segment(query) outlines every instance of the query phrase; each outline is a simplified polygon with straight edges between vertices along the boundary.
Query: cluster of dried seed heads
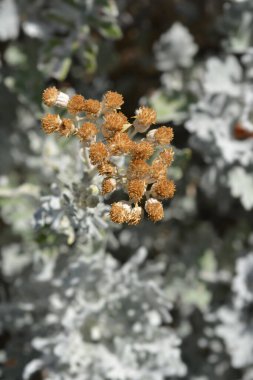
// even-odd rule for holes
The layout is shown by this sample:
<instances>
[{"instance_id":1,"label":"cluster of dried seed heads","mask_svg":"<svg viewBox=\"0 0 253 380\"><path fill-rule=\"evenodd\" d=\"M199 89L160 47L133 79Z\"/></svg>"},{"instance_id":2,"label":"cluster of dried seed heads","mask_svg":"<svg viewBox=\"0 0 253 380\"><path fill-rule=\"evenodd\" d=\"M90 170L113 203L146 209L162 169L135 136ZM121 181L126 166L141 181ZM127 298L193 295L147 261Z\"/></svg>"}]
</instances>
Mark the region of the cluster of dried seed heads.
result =
<instances>
[{"instance_id":1,"label":"cluster of dried seed heads","mask_svg":"<svg viewBox=\"0 0 253 380\"><path fill-rule=\"evenodd\" d=\"M116 202L111 205L110 216L111 220L116 223L125 223L136 226L142 220L145 209L149 218L154 222L160 221L164 216L162 200L173 198L175 190L175 183L167 178L167 170L173 160L174 153L170 145L173 138L173 131L171 127L162 126L148 131L156 121L156 113L153 109L142 106L136 112L133 123L129 122L127 118L120 110L124 100L121 94L111 91L105 93L101 102L93 99L86 99L81 95L75 95L71 97L54 87L50 87L43 91L43 103L49 107L55 106L66 110L70 118L64 118L57 114L46 114L42 119L42 126L46 134L56 132L65 137L74 135L79 138L89 160L89 165L94 165L100 175L104 177L102 182L101 191L102 195L110 194L117 189L122 189L128 194L129 200ZM134 140L134 136L138 133L142 137L138 140Z\"/></svg>"}]
</instances>

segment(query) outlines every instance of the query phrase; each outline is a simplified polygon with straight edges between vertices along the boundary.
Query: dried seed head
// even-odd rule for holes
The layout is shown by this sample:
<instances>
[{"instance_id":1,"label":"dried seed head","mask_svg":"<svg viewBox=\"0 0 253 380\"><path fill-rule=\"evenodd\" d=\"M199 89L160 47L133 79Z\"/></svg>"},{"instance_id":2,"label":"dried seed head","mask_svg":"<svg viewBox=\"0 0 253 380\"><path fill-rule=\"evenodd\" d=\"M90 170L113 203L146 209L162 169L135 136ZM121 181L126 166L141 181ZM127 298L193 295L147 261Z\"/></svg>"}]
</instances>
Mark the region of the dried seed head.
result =
<instances>
[{"instance_id":1,"label":"dried seed head","mask_svg":"<svg viewBox=\"0 0 253 380\"><path fill-rule=\"evenodd\" d=\"M116 167L112 164L108 162L103 162L97 166L98 173L101 175L105 175L109 176L111 175L115 175L117 171Z\"/></svg>"},{"instance_id":2,"label":"dried seed head","mask_svg":"<svg viewBox=\"0 0 253 380\"><path fill-rule=\"evenodd\" d=\"M67 105L68 112L71 114L76 114L80 112L84 112L84 104L85 100L83 96L81 95L75 95L71 97Z\"/></svg>"},{"instance_id":3,"label":"dried seed head","mask_svg":"<svg viewBox=\"0 0 253 380\"><path fill-rule=\"evenodd\" d=\"M174 136L173 131L174 130L170 127L167 127L163 126L155 130L148 132L147 137L148 140L156 143L160 145L165 145L170 144Z\"/></svg>"},{"instance_id":4,"label":"dried seed head","mask_svg":"<svg viewBox=\"0 0 253 380\"><path fill-rule=\"evenodd\" d=\"M164 216L163 206L162 203L157 200L153 198L151 198L147 200L145 204L145 209L147 213L150 220L154 222L160 221Z\"/></svg>"},{"instance_id":5,"label":"dried seed head","mask_svg":"<svg viewBox=\"0 0 253 380\"><path fill-rule=\"evenodd\" d=\"M89 156L92 164L95 165L100 164L105 161L109 158L109 153L105 145L101 142L96 142L98 143L93 143L90 145L90 149Z\"/></svg>"},{"instance_id":6,"label":"dried seed head","mask_svg":"<svg viewBox=\"0 0 253 380\"><path fill-rule=\"evenodd\" d=\"M86 112L87 115L93 117L98 115L100 111L101 107L101 105L99 101L98 100L90 99L85 99L84 102L83 107L83 111Z\"/></svg>"},{"instance_id":7,"label":"dried seed head","mask_svg":"<svg viewBox=\"0 0 253 380\"><path fill-rule=\"evenodd\" d=\"M131 211L128 220L128 224L131 225L136 225L140 223L143 216L143 209L141 207L137 206L135 206Z\"/></svg>"},{"instance_id":8,"label":"dried seed head","mask_svg":"<svg viewBox=\"0 0 253 380\"><path fill-rule=\"evenodd\" d=\"M114 178L108 177L110 178L104 178L102 182L102 195L103 195L113 192L115 189L116 191L116 180Z\"/></svg>"},{"instance_id":9,"label":"dried seed head","mask_svg":"<svg viewBox=\"0 0 253 380\"><path fill-rule=\"evenodd\" d=\"M98 132L96 125L90 122L86 122L82 124L77 133L77 136L83 141L92 141L94 137Z\"/></svg>"},{"instance_id":10,"label":"dried seed head","mask_svg":"<svg viewBox=\"0 0 253 380\"><path fill-rule=\"evenodd\" d=\"M133 124L137 132L138 131L140 133L145 133L150 126L150 125L155 123L156 121L156 112L152 108L146 107L141 107L136 111L136 115L135 120Z\"/></svg>"},{"instance_id":11,"label":"dried seed head","mask_svg":"<svg viewBox=\"0 0 253 380\"><path fill-rule=\"evenodd\" d=\"M129 165L128 171L127 175L129 180L136 179L145 179L148 175L150 170L150 166L143 160L132 160Z\"/></svg>"},{"instance_id":12,"label":"dried seed head","mask_svg":"<svg viewBox=\"0 0 253 380\"><path fill-rule=\"evenodd\" d=\"M109 139L108 147L112 155L116 155L115 156L129 153L131 149L133 143L131 139L129 137L127 133L120 132L116 132L114 136Z\"/></svg>"},{"instance_id":13,"label":"dried seed head","mask_svg":"<svg viewBox=\"0 0 253 380\"><path fill-rule=\"evenodd\" d=\"M173 130L171 127L161 126L163 127L158 128L155 134L155 138L158 144L163 145L165 145L170 144L173 139L174 135Z\"/></svg>"},{"instance_id":14,"label":"dried seed head","mask_svg":"<svg viewBox=\"0 0 253 380\"><path fill-rule=\"evenodd\" d=\"M152 196L156 198L164 199L173 198L176 189L175 186L174 181L170 180L167 180L166 178L162 178L152 185L151 192Z\"/></svg>"},{"instance_id":15,"label":"dried seed head","mask_svg":"<svg viewBox=\"0 0 253 380\"><path fill-rule=\"evenodd\" d=\"M112 221L112 222L121 224L128 221L131 210L131 207L126 203L122 202L118 202L112 204L110 212L110 218Z\"/></svg>"},{"instance_id":16,"label":"dried seed head","mask_svg":"<svg viewBox=\"0 0 253 380\"><path fill-rule=\"evenodd\" d=\"M62 121L61 120L60 116L57 114L47 114L42 118L41 123L42 127L45 133L48 134L58 131Z\"/></svg>"},{"instance_id":17,"label":"dried seed head","mask_svg":"<svg viewBox=\"0 0 253 380\"><path fill-rule=\"evenodd\" d=\"M152 144L146 141L142 141L138 143L133 143L132 150L131 148L131 153L134 159L147 159L151 157L154 151Z\"/></svg>"},{"instance_id":18,"label":"dried seed head","mask_svg":"<svg viewBox=\"0 0 253 380\"><path fill-rule=\"evenodd\" d=\"M107 131L112 132L122 131L124 124L126 124L128 122L127 118L123 113L119 112L119 113L114 112L112 113L107 113L104 117L103 130Z\"/></svg>"},{"instance_id":19,"label":"dried seed head","mask_svg":"<svg viewBox=\"0 0 253 380\"><path fill-rule=\"evenodd\" d=\"M173 161L174 157L174 152L172 148L166 148L168 149L164 149L159 155L159 158L163 161L165 165L170 166Z\"/></svg>"},{"instance_id":20,"label":"dried seed head","mask_svg":"<svg viewBox=\"0 0 253 380\"><path fill-rule=\"evenodd\" d=\"M128 188L127 186L128 193L130 200L136 203L140 201L145 193L146 189L146 185L144 180L134 179L128 181Z\"/></svg>"},{"instance_id":21,"label":"dried seed head","mask_svg":"<svg viewBox=\"0 0 253 380\"><path fill-rule=\"evenodd\" d=\"M164 162L158 158L156 158L152 163L150 173L150 181L151 183L157 180L162 177L166 177L167 169L167 168Z\"/></svg>"},{"instance_id":22,"label":"dried seed head","mask_svg":"<svg viewBox=\"0 0 253 380\"><path fill-rule=\"evenodd\" d=\"M68 137L76 131L75 126L72 120L67 118L63 118L62 121L62 122L59 128L59 133L63 136Z\"/></svg>"},{"instance_id":23,"label":"dried seed head","mask_svg":"<svg viewBox=\"0 0 253 380\"><path fill-rule=\"evenodd\" d=\"M111 91L107 91L104 96L103 99L103 112L113 111L119 109L124 102L123 96L120 94L116 92Z\"/></svg>"},{"instance_id":24,"label":"dried seed head","mask_svg":"<svg viewBox=\"0 0 253 380\"><path fill-rule=\"evenodd\" d=\"M59 92L56 87L48 87L43 91L42 98L43 103L49 107L50 107L54 106Z\"/></svg>"},{"instance_id":25,"label":"dried seed head","mask_svg":"<svg viewBox=\"0 0 253 380\"><path fill-rule=\"evenodd\" d=\"M66 94L60 91L55 87L49 87L43 91L42 98L43 103L48 106L50 107L55 106L64 108L68 106L67 105L69 101L69 96Z\"/></svg>"}]
</instances>

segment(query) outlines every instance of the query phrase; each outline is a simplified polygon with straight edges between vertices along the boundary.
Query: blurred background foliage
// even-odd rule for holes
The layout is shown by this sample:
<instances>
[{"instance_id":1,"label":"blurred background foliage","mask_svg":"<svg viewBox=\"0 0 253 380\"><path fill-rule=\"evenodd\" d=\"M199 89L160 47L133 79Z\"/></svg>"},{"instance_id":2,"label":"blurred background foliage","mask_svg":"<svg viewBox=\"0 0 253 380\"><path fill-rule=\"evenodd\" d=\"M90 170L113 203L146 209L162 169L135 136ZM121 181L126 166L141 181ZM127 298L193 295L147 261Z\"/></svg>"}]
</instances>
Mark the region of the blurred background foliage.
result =
<instances>
[{"instance_id":1,"label":"blurred background foliage","mask_svg":"<svg viewBox=\"0 0 253 380\"><path fill-rule=\"evenodd\" d=\"M253 184L253 4L251 0L87 0L0 0L0 110L0 207L1 248L0 291L0 377L6 380L67 380L72 379L89 380L253 380L253 236L252 232ZM123 93L125 100L123 110L130 118L139 104L153 105L158 114L158 123L174 126L176 159L170 173L177 183L177 195L166 207L164 221L155 225L147 221L136 227L114 227L105 218L109 201L104 202L97 192L98 178L90 178L79 156L79 147L75 142L43 135L39 119L45 110L41 104L41 91L51 84L71 95L76 92L88 97L99 98L108 89Z\"/></svg>"}]
</instances>

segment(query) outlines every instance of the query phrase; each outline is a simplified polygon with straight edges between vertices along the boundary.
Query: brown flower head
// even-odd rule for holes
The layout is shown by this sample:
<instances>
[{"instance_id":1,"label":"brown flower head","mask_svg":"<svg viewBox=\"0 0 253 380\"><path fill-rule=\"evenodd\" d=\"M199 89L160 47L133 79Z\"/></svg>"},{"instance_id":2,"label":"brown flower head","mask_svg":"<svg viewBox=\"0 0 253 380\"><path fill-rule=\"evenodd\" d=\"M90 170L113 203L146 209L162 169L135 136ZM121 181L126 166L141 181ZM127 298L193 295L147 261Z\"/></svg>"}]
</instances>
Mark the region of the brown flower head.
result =
<instances>
[{"instance_id":1,"label":"brown flower head","mask_svg":"<svg viewBox=\"0 0 253 380\"><path fill-rule=\"evenodd\" d=\"M174 152L172 148L166 148L168 149L164 149L159 155L160 160L162 160L166 166L170 166L173 161L174 157Z\"/></svg>"},{"instance_id":2,"label":"brown flower head","mask_svg":"<svg viewBox=\"0 0 253 380\"><path fill-rule=\"evenodd\" d=\"M124 124L126 124L128 122L127 118L123 113L119 112L119 113L114 112L112 113L107 113L104 117L103 130L107 131L112 132L122 131Z\"/></svg>"},{"instance_id":3,"label":"brown flower head","mask_svg":"<svg viewBox=\"0 0 253 380\"><path fill-rule=\"evenodd\" d=\"M166 177L167 171L167 170L166 166L164 162L158 158L156 158L152 163L150 173L150 181L151 183L156 181L157 180L162 177Z\"/></svg>"},{"instance_id":4,"label":"brown flower head","mask_svg":"<svg viewBox=\"0 0 253 380\"><path fill-rule=\"evenodd\" d=\"M110 219L115 223L121 224L128 221L131 210L131 208L127 203L123 202L118 202L112 204L110 212Z\"/></svg>"},{"instance_id":5,"label":"brown flower head","mask_svg":"<svg viewBox=\"0 0 253 380\"><path fill-rule=\"evenodd\" d=\"M150 220L154 222L160 221L164 216L163 206L162 203L157 200L153 198L151 198L147 200L145 204L145 209L147 213Z\"/></svg>"},{"instance_id":6,"label":"brown flower head","mask_svg":"<svg viewBox=\"0 0 253 380\"><path fill-rule=\"evenodd\" d=\"M42 98L43 103L49 107L50 107L54 106L59 92L56 87L48 87L43 91Z\"/></svg>"},{"instance_id":7,"label":"brown flower head","mask_svg":"<svg viewBox=\"0 0 253 380\"><path fill-rule=\"evenodd\" d=\"M41 123L43 129L46 134L50 134L54 132L58 131L62 121L61 120L60 116L57 114L47 114L42 118Z\"/></svg>"},{"instance_id":8,"label":"brown flower head","mask_svg":"<svg viewBox=\"0 0 253 380\"><path fill-rule=\"evenodd\" d=\"M89 155L91 163L94 165L100 164L105 161L109 158L109 153L105 145L101 142L95 142L97 143L92 143L90 146L90 150Z\"/></svg>"},{"instance_id":9,"label":"brown flower head","mask_svg":"<svg viewBox=\"0 0 253 380\"><path fill-rule=\"evenodd\" d=\"M131 201L132 201L135 203L139 202L142 198L146 190L146 185L144 180L134 179L128 181L128 189L127 187L129 197Z\"/></svg>"},{"instance_id":10,"label":"brown flower head","mask_svg":"<svg viewBox=\"0 0 253 380\"><path fill-rule=\"evenodd\" d=\"M103 99L103 110L104 112L113 111L119 109L124 102L123 96L120 94L116 92L111 91L107 91L104 96Z\"/></svg>"},{"instance_id":11,"label":"brown flower head","mask_svg":"<svg viewBox=\"0 0 253 380\"><path fill-rule=\"evenodd\" d=\"M113 192L115 189L116 191L116 180L114 178L108 177L109 178L104 178L102 182L102 195L103 195Z\"/></svg>"},{"instance_id":12,"label":"brown flower head","mask_svg":"<svg viewBox=\"0 0 253 380\"><path fill-rule=\"evenodd\" d=\"M152 196L156 198L163 199L173 198L175 191L176 188L175 187L174 181L170 180L167 180L166 178L162 178L152 185L151 192Z\"/></svg>"},{"instance_id":13,"label":"brown flower head","mask_svg":"<svg viewBox=\"0 0 253 380\"><path fill-rule=\"evenodd\" d=\"M140 107L136 112L135 120L133 126L134 124L135 129L140 133L145 133L150 126L150 125L155 123L156 121L156 112L152 108L146 107Z\"/></svg>"},{"instance_id":14,"label":"brown flower head","mask_svg":"<svg viewBox=\"0 0 253 380\"><path fill-rule=\"evenodd\" d=\"M150 166L143 160L132 160L129 165L128 171L127 175L129 180L136 179L146 179L150 170Z\"/></svg>"},{"instance_id":15,"label":"brown flower head","mask_svg":"<svg viewBox=\"0 0 253 380\"><path fill-rule=\"evenodd\" d=\"M163 126L155 130L148 132L147 137L148 140L160 145L165 145L170 144L174 136L173 130L171 127L167 127Z\"/></svg>"},{"instance_id":16,"label":"brown flower head","mask_svg":"<svg viewBox=\"0 0 253 380\"><path fill-rule=\"evenodd\" d=\"M77 135L81 140L86 141L92 141L98 132L96 125L90 122L86 122L82 124L77 133Z\"/></svg>"},{"instance_id":17,"label":"brown flower head","mask_svg":"<svg viewBox=\"0 0 253 380\"><path fill-rule=\"evenodd\" d=\"M101 175L112 176L116 174L117 170L115 166L109 162L103 162L97 166L98 173Z\"/></svg>"},{"instance_id":18,"label":"brown flower head","mask_svg":"<svg viewBox=\"0 0 253 380\"><path fill-rule=\"evenodd\" d=\"M43 103L48 106L50 107L54 106L61 107L65 108L67 105L69 100L69 96L66 94L60 91L55 87L49 87L43 91L42 98Z\"/></svg>"},{"instance_id":19,"label":"brown flower head","mask_svg":"<svg viewBox=\"0 0 253 380\"><path fill-rule=\"evenodd\" d=\"M136 225L142 220L144 209L137 204L145 198L145 208L150 219L155 222L161 220L164 215L163 206L159 200L174 197L175 187L174 182L167 179L167 170L173 160L174 151L167 147L173 139L173 128L163 126L151 131L140 141L134 141L135 133L145 133L151 125L156 122L156 113L154 109L143 106L136 111L133 124L130 124L126 116L119 110L124 102L122 95L116 92L109 91L105 93L101 102L95 99L86 99L81 95L75 95L70 98L55 87L49 87L43 93L43 101L46 105L67 108L68 113L78 116L61 119L59 115L46 114L42 120L42 127L46 133L57 132L63 136L77 135L81 142L82 156L87 165L87 169L93 174L93 169L90 164L95 165L98 173L103 177L101 191L103 195L109 194L120 187L128 193L129 201L116 202L112 204L110 215L111 220L116 223L127 223L131 225ZM152 160L150 165L146 160ZM131 126L131 133L127 133ZM90 163L86 155L89 154ZM79 126L82 119L83 124ZM101 115L104 120L101 122Z\"/></svg>"},{"instance_id":20,"label":"brown flower head","mask_svg":"<svg viewBox=\"0 0 253 380\"><path fill-rule=\"evenodd\" d=\"M71 114L76 114L80 112L84 112L84 106L85 100L83 96L81 95L75 95L71 97L67 105L68 112Z\"/></svg>"},{"instance_id":21,"label":"brown flower head","mask_svg":"<svg viewBox=\"0 0 253 380\"><path fill-rule=\"evenodd\" d=\"M135 206L131 211L129 215L128 222L129 225L136 225L140 223L143 216L143 209L141 207L137 206Z\"/></svg>"},{"instance_id":22,"label":"brown flower head","mask_svg":"<svg viewBox=\"0 0 253 380\"><path fill-rule=\"evenodd\" d=\"M63 136L68 137L74 133L76 129L72 120L67 118L63 118L62 121L62 122L59 128L59 133Z\"/></svg>"},{"instance_id":23,"label":"brown flower head","mask_svg":"<svg viewBox=\"0 0 253 380\"><path fill-rule=\"evenodd\" d=\"M142 142L135 143L134 142L131 151L131 153L134 159L143 159L143 160L147 159L151 157L154 151L152 144L146 141L140 141Z\"/></svg>"},{"instance_id":24,"label":"brown flower head","mask_svg":"<svg viewBox=\"0 0 253 380\"><path fill-rule=\"evenodd\" d=\"M101 107L101 105L99 101L94 99L85 99L84 102L82 111L86 112L87 116L93 117L98 115L100 111Z\"/></svg>"},{"instance_id":25,"label":"brown flower head","mask_svg":"<svg viewBox=\"0 0 253 380\"><path fill-rule=\"evenodd\" d=\"M131 149L133 143L131 139L129 137L127 133L121 132L116 132L114 136L109 139L108 147L112 155L116 155L115 156L129 153Z\"/></svg>"}]
</instances>

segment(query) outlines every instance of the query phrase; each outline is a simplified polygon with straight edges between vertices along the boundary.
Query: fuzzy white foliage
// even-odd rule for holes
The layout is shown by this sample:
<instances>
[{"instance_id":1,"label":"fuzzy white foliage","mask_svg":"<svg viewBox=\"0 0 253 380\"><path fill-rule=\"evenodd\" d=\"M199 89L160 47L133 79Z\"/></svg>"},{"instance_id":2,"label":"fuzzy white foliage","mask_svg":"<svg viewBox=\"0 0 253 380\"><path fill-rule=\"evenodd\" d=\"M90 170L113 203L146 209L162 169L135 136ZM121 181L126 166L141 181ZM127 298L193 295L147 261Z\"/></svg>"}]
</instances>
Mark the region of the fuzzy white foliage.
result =
<instances>
[{"instance_id":1,"label":"fuzzy white foliage","mask_svg":"<svg viewBox=\"0 0 253 380\"><path fill-rule=\"evenodd\" d=\"M157 68L162 71L169 71L174 69L177 67L181 67L185 68L191 66L193 61L193 57L196 53L198 49L192 37L187 28L185 28L182 24L178 23L174 23L172 27L168 31L161 35L159 40L154 47L156 56L157 64Z\"/></svg>"},{"instance_id":2,"label":"fuzzy white foliage","mask_svg":"<svg viewBox=\"0 0 253 380\"><path fill-rule=\"evenodd\" d=\"M44 353L44 363L42 367L47 370L49 380L88 379L101 379L124 380L137 379L162 380L167 376L181 376L186 373L186 369L180 358L179 340L171 329L162 327L162 322L170 323L171 319L168 308L169 304L152 280L142 282L137 273L138 260L135 258L120 269L115 260L101 251L89 258L81 255L72 258L56 278L57 264L53 280L54 288L49 299L49 311L42 324L43 330L51 333L33 339L34 348ZM143 258L143 249L136 255Z\"/></svg>"}]
</instances>

